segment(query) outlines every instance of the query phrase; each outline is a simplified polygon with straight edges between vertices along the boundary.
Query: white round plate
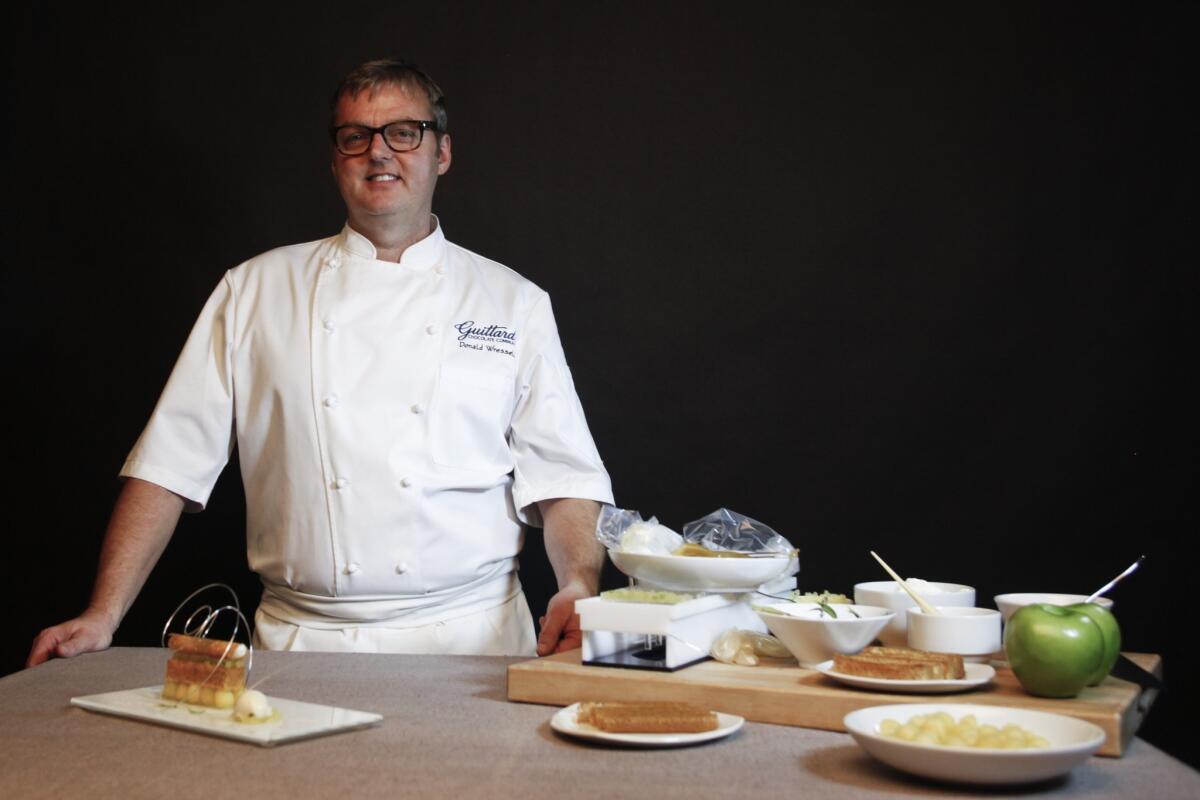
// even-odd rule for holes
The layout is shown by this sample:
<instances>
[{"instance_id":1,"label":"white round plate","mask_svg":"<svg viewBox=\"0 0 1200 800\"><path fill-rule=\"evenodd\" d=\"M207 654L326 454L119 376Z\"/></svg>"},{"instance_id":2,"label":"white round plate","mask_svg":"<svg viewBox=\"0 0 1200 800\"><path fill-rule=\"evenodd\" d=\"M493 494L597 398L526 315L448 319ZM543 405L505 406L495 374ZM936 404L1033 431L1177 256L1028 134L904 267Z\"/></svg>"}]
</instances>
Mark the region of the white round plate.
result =
<instances>
[{"instance_id":1,"label":"white round plate","mask_svg":"<svg viewBox=\"0 0 1200 800\"><path fill-rule=\"evenodd\" d=\"M744 723L744 717L717 712L718 726L715 730L692 733L615 733L603 731L590 725L579 723L576 718L580 703L575 703L556 712L550 722L551 727L558 732L578 738L648 747L669 747L690 745L725 737L740 729Z\"/></svg>"},{"instance_id":2,"label":"white round plate","mask_svg":"<svg viewBox=\"0 0 1200 800\"><path fill-rule=\"evenodd\" d=\"M1094 724L1063 715L1010 707L966 704L901 704L864 708L846 715L842 723L860 746L873 757L897 769L928 778L978 784L1015 784L1043 780L1062 775L1094 754L1105 742L1104 731ZM879 724L888 717L902 723L917 715L945 711L958 720L968 714L974 714L980 724L1002 725L1013 723L1050 741L1050 747L1010 750L969 748L921 744L885 737L879 733Z\"/></svg>"},{"instance_id":3,"label":"white round plate","mask_svg":"<svg viewBox=\"0 0 1200 800\"><path fill-rule=\"evenodd\" d=\"M609 550L609 555L614 564L625 574L659 588L678 591L749 592L782 575L795 560L786 556L759 558L720 558L624 553Z\"/></svg>"},{"instance_id":4,"label":"white round plate","mask_svg":"<svg viewBox=\"0 0 1200 800\"><path fill-rule=\"evenodd\" d=\"M829 660L814 666L815 670L841 683L855 687L888 692L922 694L941 694L965 691L987 684L995 677L995 669L988 664L964 663L965 679L909 680L887 679L845 674L834 671L834 660Z\"/></svg>"}]
</instances>

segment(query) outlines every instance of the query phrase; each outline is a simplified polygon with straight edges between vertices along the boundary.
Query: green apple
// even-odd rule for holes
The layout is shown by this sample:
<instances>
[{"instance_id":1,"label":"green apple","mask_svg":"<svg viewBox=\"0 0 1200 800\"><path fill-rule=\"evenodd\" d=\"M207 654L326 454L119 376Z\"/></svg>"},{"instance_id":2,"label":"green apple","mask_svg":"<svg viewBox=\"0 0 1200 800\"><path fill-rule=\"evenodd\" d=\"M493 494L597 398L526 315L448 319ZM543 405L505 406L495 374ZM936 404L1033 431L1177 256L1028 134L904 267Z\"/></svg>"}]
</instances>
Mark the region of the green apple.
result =
<instances>
[{"instance_id":1,"label":"green apple","mask_svg":"<svg viewBox=\"0 0 1200 800\"><path fill-rule=\"evenodd\" d=\"M1076 696L1099 671L1105 656L1105 641L1100 626L1087 615L1067 608L1045 604L1031 604L1020 609L1011 617L1005 630L1004 643L1005 652L1014 673L1024 689L1032 695L1059 698Z\"/></svg>"},{"instance_id":2,"label":"green apple","mask_svg":"<svg viewBox=\"0 0 1200 800\"><path fill-rule=\"evenodd\" d=\"M1114 616L1106 607L1095 603L1079 603L1065 607L1071 610L1079 612L1088 616L1099 626L1105 641L1105 654L1101 665L1088 683L1090 687L1102 682L1110 673L1120 653L1121 641L1120 629Z\"/></svg>"}]
</instances>

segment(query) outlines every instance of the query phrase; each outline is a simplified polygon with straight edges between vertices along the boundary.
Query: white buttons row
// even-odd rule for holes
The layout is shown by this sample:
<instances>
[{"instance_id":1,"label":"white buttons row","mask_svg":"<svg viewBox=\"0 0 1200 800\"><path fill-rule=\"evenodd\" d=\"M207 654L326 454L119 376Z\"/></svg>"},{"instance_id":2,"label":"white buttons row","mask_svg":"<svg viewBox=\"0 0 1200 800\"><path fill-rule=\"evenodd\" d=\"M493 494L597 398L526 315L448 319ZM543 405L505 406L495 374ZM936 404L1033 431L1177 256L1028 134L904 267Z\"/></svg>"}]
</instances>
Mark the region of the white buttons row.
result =
<instances>
[{"instance_id":1,"label":"white buttons row","mask_svg":"<svg viewBox=\"0 0 1200 800\"><path fill-rule=\"evenodd\" d=\"M323 404L326 408L332 409L337 407L339 403L339 399L336 394L332 394L324 399ZM410 412L415 415L422 415L425 411L425 407L420 403L414 403L410 408Z\"/></svg>"},{"instance_id":2,"label":"white buttons row","mask_svg":"<svg viewBox=\"0 0 1200 800\"><path fill-rule=\"evenodd\" d=\"M361 571L360 565L355 562L348 562L343 569L343 574L348 576L356 574ZM397 574L406 574L410 569L408 562L401 562L395 565L395 570Z\"/></svg>"},{"instance_id":3,"label":"white buttons row","mask_svg":"<svg viewBox=\"0 0 1200 800\"><path fill-rule=\"evenodd\" d=\"M332 488L339 490L345 489L350 486L350 479L343 477L339 477L333 481ZM413 484L412 478L407 477L401 477L398 482L399 486L403 488L410 488Z\"/></svg>"}]
</instances>

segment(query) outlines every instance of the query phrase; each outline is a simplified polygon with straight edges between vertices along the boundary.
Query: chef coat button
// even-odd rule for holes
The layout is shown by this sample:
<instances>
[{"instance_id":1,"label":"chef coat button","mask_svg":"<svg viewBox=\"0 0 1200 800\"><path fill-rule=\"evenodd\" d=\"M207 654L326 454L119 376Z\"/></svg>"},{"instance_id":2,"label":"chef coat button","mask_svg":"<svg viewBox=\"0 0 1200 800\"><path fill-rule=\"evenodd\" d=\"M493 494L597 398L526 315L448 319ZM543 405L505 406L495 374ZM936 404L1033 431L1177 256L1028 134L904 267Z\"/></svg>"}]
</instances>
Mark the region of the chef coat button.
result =
<instances>
[{"instance_id":1,"label":"chef coat button","mask_svg":"<svg viewBox=\"0 0 1200 800\"><path fill-rule=\"evenodd\" d=\"M396 565L395 569L397 574L402 574L406 573L410 569L409 565L405 562L401 562Z\"/></svg>"},{"instance_id":2,"label":"chef coat button","mask_svg":"<svg viewBox=\"0 0 1200 800\"><path fill-rule=\"evenodd\" d=\"M353 575L359 572L360 568L358 564L353 562L349 562L344 569L344 574L349 575Z\"/></svg>"},{"instance_id":3,"label":"chef coat button","mask_svg":"<svg viewBox=\"0 0 1200 800\"><path fill-rule=\"evenodd\" d=\"M425 329L427 334L432 335L437 332L437 326L433 324L428 324Z\"/></svg>"},{"instance_id":4,"label":"chef coat button","mask_svg":"<svg viewBox=\"0 0 1200 800\"><path fill-rule=\"evenodd\" d=\"M333 332L335 328L335 325L332 319L326 319L323 323L323 328L328 332Z\"/></svg>"},{"instance_id":5,"label":"chef coat button","mask_svg":"<svg viewBox=\"0 0 1200 800\"><path fill-rule=\"evenodd\" d=\"M341 264L341 259L337 256L331 256L326 258L325 263L328 269L335 270L339 268Z\"/></svg>"},{"instance_id":6,"label":"chef coat button","mask_svg":"<svg viewBox=\"0 0 1200 800\"><path fill-rule=\"evenodd\" d=\"M335 395L331 395L325 399L324 402L325 407L332 409L338 405L338 397Z\"/></svg>"},{"instance_id":7,"label":"chef coat button","mask_svg":"<svg viewBox=\"0 0 1200 800\"><path fill-rule=\"evenodd\" d=\"M412 483L411 479L407 477L404 477L400 479L399 483L401 487L406 488L411 487Z\"/></svg>"},{"instance_id":8,"label":"chef coat button","mask_svg":"<svg viewBox=\"0 0 1200 800\"><path fill-rule=\"evenodd\" d=\"M339 490L344 489L349 486L349 480L345 478L339 478L334 481L334 488Z\"/></svg>"},{"instance_id":9,"label":"chef coat button","mask_svg":"<svg viewBox=\"0 0 1200 800\"><path fill-rule=\"evenodd\" d=\"M416 403L411 406L411 413L418 415L424 413L424 407L420 403Z\"/></svg>"},{"instance_id":10,"label":"chef coat button","mask_svg":"<svg viewBox=\"0 0 1200 800\"><path fill-rule=\"evenodd\" d=\"M434 271L438 276L444 275L445 269L443 264L440 263L435 266Z\"/></svg>"}]
</instances>

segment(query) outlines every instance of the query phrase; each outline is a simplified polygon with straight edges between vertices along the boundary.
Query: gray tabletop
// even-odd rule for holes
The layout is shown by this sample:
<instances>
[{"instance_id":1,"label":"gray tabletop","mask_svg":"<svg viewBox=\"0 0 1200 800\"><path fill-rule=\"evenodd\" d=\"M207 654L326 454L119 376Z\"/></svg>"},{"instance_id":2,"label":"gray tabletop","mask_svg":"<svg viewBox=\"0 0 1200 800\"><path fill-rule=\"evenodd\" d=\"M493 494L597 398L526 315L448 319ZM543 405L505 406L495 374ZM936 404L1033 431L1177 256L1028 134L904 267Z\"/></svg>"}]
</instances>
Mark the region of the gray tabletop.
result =
<instances>
[{"instance_id":1,"label":"gray tabletop","mask_svg":"<svg viewBox=\"0 0 1200 800\"><path fill-rule=\"evenodd\" d=\"M269 695L375 712L385 717L378 727L265 748L93 713L68 706L70 697L161 684L165 655L160 648L115 648L105 652L56 661L0 679L0 797L79 797L264 798L440 796L546 798L673 798L818 796L822 797L975 796L997 792L927 782L907 777L871 760L846 735L752 722L729 738L690 748L649 750L599 746L561 737L549 728L552 707L509 703L505 694L505 658L256 652L255 676ZM1003 794L1105 797L1200 797L1200 774L1140 739L1134 741L1123 759L1093 758L1064 779Z\"/></svg>"}]
</instances>

